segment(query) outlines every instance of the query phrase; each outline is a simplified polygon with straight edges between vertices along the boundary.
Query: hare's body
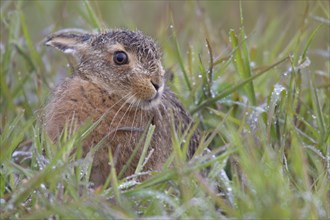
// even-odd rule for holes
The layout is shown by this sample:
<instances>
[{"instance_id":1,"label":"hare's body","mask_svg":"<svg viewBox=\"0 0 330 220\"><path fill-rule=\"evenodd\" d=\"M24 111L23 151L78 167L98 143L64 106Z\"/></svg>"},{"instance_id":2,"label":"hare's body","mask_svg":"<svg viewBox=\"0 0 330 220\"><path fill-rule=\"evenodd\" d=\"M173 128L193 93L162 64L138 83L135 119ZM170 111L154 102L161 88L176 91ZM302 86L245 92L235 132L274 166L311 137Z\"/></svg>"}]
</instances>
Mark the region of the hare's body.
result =
<instances>
[{"instance_id":1,"label":"hare's body","mask_svg":"<svg viewBox=\"0 0 330 220\"><path fill-rule=\"evenodd\" d=\"M164 71L161 65L159 52L153 41L139 32L132 32L124 30L117 30L111 32L95 35L60 34L50 37L46 43L68 53L73 53L80 59L80 63L72 77L66 80L56 88L52 97L45 111L45 128L50 137L55 141L65 127L73 124L80 125L90 118L94 123L101 119L93 131L83 142L83 147L85 156L91 148L96 145L103 139L105 141L101 148L97 151L94 158L91 179L97 186L105 182L110 170L108 149L111 149L117 172L119 172L128 161L149 123L156 125L149 149L152 153L143 170L156 170L160 168L171 153L172 149L171 128L171 122L173 118L176 129L182 128L181 132L191 123L191 119L176 99L173 93L164 86ZM135 171L143 147L140 147L124 175L132 175ZM197 144L197 137L194 135L191 142L189 151L190 157Z\"/></svg>"}]
</instances>

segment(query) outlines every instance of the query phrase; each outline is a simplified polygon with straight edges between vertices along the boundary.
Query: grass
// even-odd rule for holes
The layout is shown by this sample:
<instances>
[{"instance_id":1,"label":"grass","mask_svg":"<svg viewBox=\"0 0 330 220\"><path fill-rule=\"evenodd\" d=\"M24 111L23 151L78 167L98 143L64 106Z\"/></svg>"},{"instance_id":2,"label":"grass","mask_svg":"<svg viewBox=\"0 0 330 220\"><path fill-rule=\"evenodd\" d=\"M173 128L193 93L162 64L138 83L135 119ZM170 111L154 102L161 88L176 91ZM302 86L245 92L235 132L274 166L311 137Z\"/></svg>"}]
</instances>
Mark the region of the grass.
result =
<instances>
[{"instance_id":1,"label":"grass","mask_svg":"<svg viewBox=\"0 0 330 220\"><path fill-rule=\"evenodd\" d=\"M73 2L51 1L47 2L1 1L1 15L0 124L0 214L2 219L47 218L61 219L65 218L82 219L111 218L215 219L238 218L330 219L330 98L329 24L330 14L329 3L325 1L255 2L143 2L105 2L91 1ZM52 143L44 133L39 118L50 91L70 70L65 59L57 53L46 49L41 42L46 35L62 28L75 27L90 30L101 30L105 27L125 26L133 29L137 27L154 36L159 42L164 51L164 64L174 75L168 84L199 124L194 125L184 134L173 133L173 153L161 171L152 173L149 179L139 183L134 177L124 178L113 169L105 186L93 189L88 181L93 155L98 146L85 157L81 157L80 143L96 124L87 124L70 136L70 125L57 145ZM197 125L204 135L194 158L188 162L185 156L188 140ZM148 143L155 127L151 126L145 133L147 141L137 144L145 150L135 174L144 175L143 162L147 155ZM202 154L205 148L210 148L210 152ZM147 8L148 14L142 11Z\"/></svg>"}]
</instances>

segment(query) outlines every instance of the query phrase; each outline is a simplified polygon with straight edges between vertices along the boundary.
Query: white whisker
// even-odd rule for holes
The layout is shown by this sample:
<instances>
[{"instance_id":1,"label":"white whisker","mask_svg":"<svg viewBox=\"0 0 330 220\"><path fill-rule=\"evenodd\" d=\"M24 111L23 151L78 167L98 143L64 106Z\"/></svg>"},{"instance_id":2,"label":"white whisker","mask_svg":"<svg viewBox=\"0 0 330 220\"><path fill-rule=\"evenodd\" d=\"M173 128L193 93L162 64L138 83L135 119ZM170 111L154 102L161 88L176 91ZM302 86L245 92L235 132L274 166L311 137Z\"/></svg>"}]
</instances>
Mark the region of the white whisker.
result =
<instances>
[{"instance_id":1,"label":"white whisker","mask_svg":"<svg viewBox=\"0 0 330 220\"><path fill-rule=\"evenodd\" d=\"M128 111L130 111L130 109L131 109L133 105L131 104L130 103L127 109L124 114L119 121L117 126L114 130L115 134L114 132L114 135L113 135L111 140L114 140L112 139L116 136L117 130L121 124L121 123ZM116 114L112 120L112 122L113 122L117 114L121 109L124 105L124 103L121 108L116 112ZM130 100L132 97L133 99L135 94L134 94L129 98L126 100ZM127 104L126 102L125 104Z\"/></svg>"}]
</instances>

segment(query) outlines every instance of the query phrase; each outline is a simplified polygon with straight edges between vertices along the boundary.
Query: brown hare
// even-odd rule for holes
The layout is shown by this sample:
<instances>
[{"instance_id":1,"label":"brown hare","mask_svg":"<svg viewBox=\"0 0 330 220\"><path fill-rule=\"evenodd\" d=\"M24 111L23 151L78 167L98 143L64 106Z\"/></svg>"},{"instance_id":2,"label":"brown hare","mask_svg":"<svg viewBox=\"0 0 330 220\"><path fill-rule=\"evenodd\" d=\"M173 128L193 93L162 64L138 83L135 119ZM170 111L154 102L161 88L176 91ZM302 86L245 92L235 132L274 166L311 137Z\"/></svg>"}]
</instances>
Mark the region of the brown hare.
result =
<instances>
[{"instance_id":1,"label":"brown hare","mask_svg":"<svg viewBox=\"0 0 330 220\"><path fill-rule=\"evenodd\" d=\"M165 72L161 62L161 53L158 46L151 37L145 36L141 31L131 31L124 29L116 29L97 34L86 34L63 31L54 34L48 37L45 43L63 52L74 55L79 61L73 75L56 87L49 102L45 108L44 123L46 131L54 142L59 137L65 126L74 120L79 125L90 119L94 121L103 118L83 143L83 151L85 156L90 149L106 137L106 141L94 156L91 175L91 180L96 185L103 185L110 171L108 149L113 152L115 169L119 172L127 162L140 139L145 128L151 123L155 128L149 149L153 151L143 169L148 170L159 170L172 152L172 127L182 134L192 122L189 115L178 101L175 96L165 84ZM134 174L142 150L142 146L125 172L125 176ZM189 142L188 157L192 156L198 143L198 135L196 131Z\"/></svg>"}]
</instances>

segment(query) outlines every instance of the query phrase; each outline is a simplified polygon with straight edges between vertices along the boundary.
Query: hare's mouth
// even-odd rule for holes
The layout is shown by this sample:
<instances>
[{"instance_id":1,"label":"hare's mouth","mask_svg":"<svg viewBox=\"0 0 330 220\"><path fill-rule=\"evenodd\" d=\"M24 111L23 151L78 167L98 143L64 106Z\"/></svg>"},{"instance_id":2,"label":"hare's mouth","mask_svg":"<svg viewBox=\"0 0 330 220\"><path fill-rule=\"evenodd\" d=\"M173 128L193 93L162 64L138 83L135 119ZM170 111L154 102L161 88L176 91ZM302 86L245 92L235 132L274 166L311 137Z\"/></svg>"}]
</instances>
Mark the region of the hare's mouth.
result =
<instances>
[{"instance_id":1,"label":"hare's mouth","mask_svg":"<svg viewBox=\"0 0 330 220\"><path fill-rule=\"evenodd\" d=\"M127 103L136 107L146 110L150 109L156 106L160 103L161 97L163 92L161 91L157 91L151 98L147 99L141 99L140 97L132 96L125 101Z\"/></svg>"},{"instance_id":2,"label":"hare's mouth","mask_svg":"<svg viewBox=\"0 0 330 220\"><path fill-rule=\"evenodd\" d=\"M160 92L158 92L154 95L155 96L150 99L146 101L148 102L154 102L152 101L156 100L160 98Z\"/></svg>"},{"instance_id":3,"label":"hare's mouth","mask_svg":"<svg viewBox=\"0 0 330 220\"><path fill-rule=\"evenodd\" d=\"M161 99L162 92L160 91L159 91L151 98L146 100L140 101L140 104L139 104L141 108L145 109L149 109L156 106L157 105L158 105Z\"/></svg>"}]
</instances>

